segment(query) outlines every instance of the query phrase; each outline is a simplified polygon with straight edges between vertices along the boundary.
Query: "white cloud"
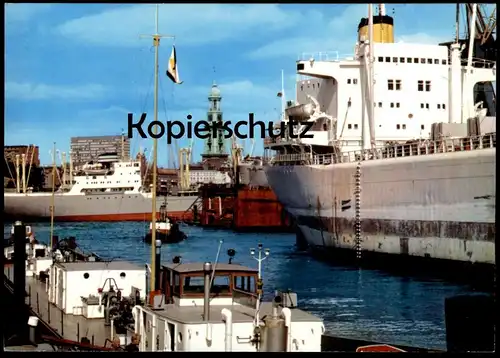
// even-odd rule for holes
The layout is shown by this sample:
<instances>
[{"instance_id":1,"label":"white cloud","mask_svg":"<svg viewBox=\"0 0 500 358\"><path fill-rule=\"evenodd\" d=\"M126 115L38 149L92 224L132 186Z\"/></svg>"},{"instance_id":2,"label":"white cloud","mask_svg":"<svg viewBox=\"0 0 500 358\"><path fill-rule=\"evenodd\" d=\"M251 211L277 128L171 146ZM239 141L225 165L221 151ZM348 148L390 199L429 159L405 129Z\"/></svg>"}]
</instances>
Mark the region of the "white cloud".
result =
<instances>
[{"instance_id":1,"label":"white cloud","mask_svg":"<svg viewBox=\"0 0 500 358\"><path fill-rule=\"evenodd\" d=\"M28 3L24 4L10 3L6 3L4 8L5 10L5 17L6 23L14 23L25 22L29 20L43 12L47 11L51 6L51 4L38 4Z\"/></svg>"},{"instance_id":2,"label":"white cloud","mask_svg":"<svg viewBox=\"0 0 500 358\"><path fill-rule=\"evenodd\" d=\"M159 22L159 33L173 33L183 45L196 45L231 40L240 40L246 36L253 36L291 27L296 23L300 16L298 12L285 11L276 4L256 4L236 5L214 4L168 4L160 7ZM154 6L148 5L121 5L115 9L88 16L70 20L56 28L56 32L73 40L78 40L97 45L114 46L143 46L143 41L139 40L139 34L149 34L154 32Z\"/></svg>"},{"instance_id":3,"label":"white cloud","mask_svg":"<svg viewBox=\"0 0 500 358\"><path fill-rule=\"evenodd\" d=\"M275 40L248 53L249 58L257 60L280 57L295 57L296 59L304 53L315 53L329 51L339 51L343 53L346 51L351 51L357 35L357 26L361 17L366 16L367 9L365 4L347 5L338 15L331 18L316 11L312 11L304 13L301 22L308 25L301 28L301 35Z\"/></svg>"},{"instance_id":4,"label":"white cloud","mask_svg":"<svg viewBox=\"0 0 500 358\"><path fill-rule=\"evenodd\" d=\"M41 84L10 82L5 82L5 99L32 100L62 99L67 100L90 100L102 98L109 94L109 89L103 85L97 84L90 84L77 86L61 85L62 86L54 85Z\"/></svg>"},{"instance_id":5,"label":"white cloud","mask_svg":"<svg viewBox=\"0 0 500 358\"><path fill-rule=\"evenodd\" d=\"M406 43L421 44L425 44L436 45L442 42L450 41L450 36L434 36L423 32L419 32L419 33L408 35L397 36L395 40L397 42Z\"/></svg>"}]
</instances>

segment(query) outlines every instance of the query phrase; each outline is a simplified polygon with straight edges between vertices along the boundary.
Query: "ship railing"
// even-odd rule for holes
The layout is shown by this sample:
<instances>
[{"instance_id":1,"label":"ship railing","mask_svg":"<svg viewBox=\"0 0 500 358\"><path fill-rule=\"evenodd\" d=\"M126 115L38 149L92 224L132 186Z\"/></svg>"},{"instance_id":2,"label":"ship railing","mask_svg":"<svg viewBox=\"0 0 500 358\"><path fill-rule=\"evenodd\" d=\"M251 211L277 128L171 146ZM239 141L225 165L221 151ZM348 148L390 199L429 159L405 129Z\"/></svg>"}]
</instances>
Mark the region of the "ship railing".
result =
<instances>
[{"instance_id":1,"label":"ship railing","mask_svg":"<svg viewBox=\"0 0 500 358\"><path fill-rule=\"evenodd\" d=\"M298 57L298 61L308 61L312 59L316 61L327 61L336 62L340 61L344 59L353 59L354 55L352 54L341 54L337 51L323 51L321 52L307 52L301 53Z\"/></svg>"},{"instance_id":2,"label":"ship railing","mask_svg":"<svg viewBox=\"0 0 500 358\"><path fill-rule=\"evenodd\" d=\"M369 160L397 158L403 157L429 155L443 153L466 151L491 148L496 148L496 132L487 134L462 138L445 138L434 141L424 140L393 144L368 150L360 150L326 154L313 154L309 153L291 154L282 154L274 156L270 162L274 164L289 165L325 165L341 163L349 163Z\"/></svg>"}]
</instances>

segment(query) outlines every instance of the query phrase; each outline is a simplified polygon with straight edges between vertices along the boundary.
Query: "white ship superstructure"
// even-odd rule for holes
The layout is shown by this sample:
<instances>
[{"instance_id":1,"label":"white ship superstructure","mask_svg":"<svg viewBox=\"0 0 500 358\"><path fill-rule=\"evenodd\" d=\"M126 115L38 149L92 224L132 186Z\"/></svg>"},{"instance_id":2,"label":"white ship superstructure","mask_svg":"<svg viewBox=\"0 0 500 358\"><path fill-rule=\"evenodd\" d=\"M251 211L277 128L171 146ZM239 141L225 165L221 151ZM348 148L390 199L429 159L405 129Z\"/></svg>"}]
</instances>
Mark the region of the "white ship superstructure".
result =
<instances>
[{"instance_id":1,"label":"white ship superstructure","mask_svg":"<svg viewBox=\"0 0 500 358\"><path fill-rule=\"evenodd\" d=\"M289 102L283 121L287 127L293 121L312 122L311 138L265 138L266 149L277 151L266 171L269 182L280 201L297 220L300 232L311 247L354 250L360 256L363 252L417 256L477 263L494 264L496 115L492 82L496 80L496 62L474 58L477 40L463 41L441 45L394 43L393 22L380 5L379 15L362 19L358 29L359 34L353 58L340 59L324 54L310 56L297 62L297 73L308 77L297 82L297 103ZM479 16L478 5L474 4L473 19ZM302 126L292 125L300 133ZM471 40L476 37L472 26Z\"/></svg>"},{"instance_id":2,"label":"white ship superstructure","mask_svg":"<svg viewBox=\"0 0 500 358\"><path fill-rule=\"evenodd\" d=\"M103 155L94 163L88 163L84 165L77 171L69 173L69 180L63 175L63 186L54 194L55 219L62 221L124 221L149 220L151 215L151 193L143 187L143 182L141 176L141 160L135 160L121 161L109 155ZM42 192L28 192L24 193L4 193L5 214L18 217L41 218L50 218L50 213L52 193ZM166 199L169 216L174 217L181 217L197 197L191 196L170 196ZM158 207L165 202L165 197L157 197Z\"/></svg>"}]
</instances>

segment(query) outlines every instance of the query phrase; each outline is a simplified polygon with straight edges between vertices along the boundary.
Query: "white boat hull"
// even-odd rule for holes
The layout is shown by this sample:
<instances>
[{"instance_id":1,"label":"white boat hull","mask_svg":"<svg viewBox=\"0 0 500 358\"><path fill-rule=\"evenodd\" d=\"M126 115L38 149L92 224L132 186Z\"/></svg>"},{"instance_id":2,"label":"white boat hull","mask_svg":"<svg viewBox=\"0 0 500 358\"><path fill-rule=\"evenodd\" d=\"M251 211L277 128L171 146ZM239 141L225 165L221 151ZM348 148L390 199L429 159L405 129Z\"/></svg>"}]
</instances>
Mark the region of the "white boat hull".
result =
<instances>
[{"instance_id":1,"label":"white boat hull","mask_svg":"<svg viewBox=\"0 0 500 358\"><path fill-rule=\"evenodd\" d=\"M270 166L265 169L270 184L280 201L295 218L308 244L318 249L345 249L432 258L476 263L495 264L495 148L478 150L362 161L359 170L361 174L359 215L361 226L361 240L358 248L354 227L356 220L356 186L355 177L358 163L344 163L325 165Z\"/></svg>"}]
</instances>

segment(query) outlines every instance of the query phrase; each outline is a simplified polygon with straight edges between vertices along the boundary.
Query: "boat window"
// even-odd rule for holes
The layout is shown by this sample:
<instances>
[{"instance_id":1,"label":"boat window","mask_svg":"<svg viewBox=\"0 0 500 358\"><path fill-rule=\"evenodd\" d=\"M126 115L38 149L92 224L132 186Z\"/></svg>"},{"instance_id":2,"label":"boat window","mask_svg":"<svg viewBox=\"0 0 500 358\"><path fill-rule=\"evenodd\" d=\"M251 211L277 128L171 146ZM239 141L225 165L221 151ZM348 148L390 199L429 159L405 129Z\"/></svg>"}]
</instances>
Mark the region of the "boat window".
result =
<instances>
[{"instance_id":1,"label":"boat window","mask_svg":"<svg viewBox=\"0 0 500 358\"><path fill-rule=\"evenodd\" d=\"M173 292L175 294L180 294L180 278L178 273L174 273L174 277Z\"/></svg>"},{"instance_id":2,"label":"boat window","mask_svg":"<svg viewBox=\"0 0 500 358\"><path fill-rule=\"evenodd\" d=\"M414 58L414 61L413 62L417 64L419 63L419 58Z\"/></svg>"},{"instance_id":3,"label":"boat window","mask_svg":"<svg viewBox=\"0 0 500 358\"><path fill-rule=\"evenodd\" d=\"M204 294L204 276L188 276L184 277L183 288L183 294ZM212 284L211 293L215 294L224 293L230 293L229 276L215 276Z\"/></svg>"},{"instance_id":4,"label":"boat window","mask_svg":"<svg viewBox=\"0 0 500 358\"><path fill-rule=\"evenodd\" d=\"M412 63L412 58L409 57L409 59L408 57L406 62L408 63Z\"/></svg>"},{"instance_id":5,"label":"boat window","mask_svg":"<svg viewBox=\"0 0 500 358\"><path fill-rule=\"evenodd\" d=\"M390 57L385 57L385 62L390 62Z\"/></svg>"},{"instance_id":6,"label":"boat window","mask_svg":"<svg viewBox=\"0 0 500 358\"><path fill-rule=\"evenodd\" d=\"M235 276L234 279L234 287L239 290L251 293L255 293L256 291L256 285L255 276Z\"/></svg>"},{"instance_id":7,"label":"boat window","mask_svg":"<svg viewBox=\"0 0 500 358\"><path fill-rule=\"evenodd\" d=\"M447 64L447 60L444 60L444 58L441 62L442 65L446 65Z\"/></svg>"},{"instance_id":8,"label":"boat window","mask_svg":"<svg viewBox=\"0 0 500 358\"><path fill-rule=\"evenodd\" d=\"M434 59L434 64L439 64L439 60L438 59Z\"/></svg>"},{"instance_id":9,"label":"boat window","mask_svg":"<svg viewBox=\"0 0 500 358\"><path fill-rule=\"evenodd\" d=\"M404 57L400 57L399 60L400 63L405 63L405 58Z\"/></svg>"},{"instance_id":10,"label":"boat window","mask_svg":"<svg viewBox=\"0 0 500 358\"><path fill-rule=\"evenodd\" d=\"M398 58L397 57L393 57L393 62L396 63L398 62Z\"/></svg>"},{"instance_id":11,"label":"boat window","mask_svg":"<svg viewBox=\"0 0 500 358\"><path fill-rule=\"evenodd\" d=\"M378 62L383 62L383 57L379 56L381 57L378 57Z\"/></svg>"}]
</instances>

